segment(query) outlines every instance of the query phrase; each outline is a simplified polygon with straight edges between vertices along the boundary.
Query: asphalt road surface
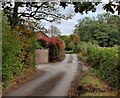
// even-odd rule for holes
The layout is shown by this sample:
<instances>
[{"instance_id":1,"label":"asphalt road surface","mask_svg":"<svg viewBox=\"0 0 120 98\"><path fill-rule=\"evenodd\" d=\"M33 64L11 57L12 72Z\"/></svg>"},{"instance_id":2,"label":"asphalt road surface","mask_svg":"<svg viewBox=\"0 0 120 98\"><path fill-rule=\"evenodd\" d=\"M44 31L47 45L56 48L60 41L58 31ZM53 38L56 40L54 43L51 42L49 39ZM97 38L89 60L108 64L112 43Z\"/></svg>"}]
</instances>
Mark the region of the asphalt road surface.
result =
<instances>
[{"instance_id":1,"label":"asphalt road surface","mask_svg":"<svg viewBox=\"0 0 120 98\"><path fill-rule=\"evenodd\" d=\"M46 72L41 76L39 76L33 80L30 81L24 84L24 85L17 89L12 91L13 92L8 93L7 96L66 96L71 85L71 81L72 82L74 78L77 73L78 64L77 55L75 54L66 54L65 57L64 61L57 63L45 64L41 65L37 65L38 70L43 70Z\"/></svg>"}]
</instances>

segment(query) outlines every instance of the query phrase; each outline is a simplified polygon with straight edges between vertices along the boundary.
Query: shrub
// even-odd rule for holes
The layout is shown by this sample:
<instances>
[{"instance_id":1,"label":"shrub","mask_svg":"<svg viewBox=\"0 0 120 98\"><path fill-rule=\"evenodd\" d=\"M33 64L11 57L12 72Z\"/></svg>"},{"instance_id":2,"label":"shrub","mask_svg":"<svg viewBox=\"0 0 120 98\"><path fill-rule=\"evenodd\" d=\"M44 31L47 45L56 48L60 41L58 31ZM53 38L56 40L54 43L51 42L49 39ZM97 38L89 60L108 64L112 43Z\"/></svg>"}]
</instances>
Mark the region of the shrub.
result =
<instances>
[{"instance_id":1,"label":"shrub","mask_svg":"<svg viewBox=\"0 0 120 98\"><path fill-rule=\"evenodd\" d=\"M35 58L34 51L37 47L37 41L34 39L36 39L35 34L31 31L29 32L28 28L25 26L17 26L14 30L10 28L10 24L7 21L7 17L5 16L3 16L2 25L2 75L3 87L7 88L5 87L7 87L9 82L10 85L10 82L9 81L13 79L14 77L19 75L23 73L27 68L34 68L35 70Z\"/></svg>"},{"instance_id":2,"label":"shrub","mask_svg":"<svg viewBox=\"0 0 120 98\"><path fill-rule=\"evenodd\" d=\"M19 37L17 32L11 30L8 21L7 23L7 19L4 15L3 17L2 24L2 81L4 82L3 85L6 86L7 86L6 83L12 79L15 75L21 74L23 70L23 66L20 61L21 59L22 54L21 49L22 45L21 47L20 37Z\"/></svg>"},{"instance_id":3,"label":"shrub","mask_svg":"<svg viewBox=\"0 0 120 98\"><path fill-rule=\"evenodd\" d=\"M39 39L41 40L36 40L38 41L39 49L44 49L47 45L47 41L43 40L45 39Z\"/></svg>"},{"instance_id":4,"label":"shrub","mask_svg":"<svg viewBox=\"0 0 120 98\"><path fill-rule=\"evenodd\" d=\"M89 62L94 69L94 71L97 75L98 76L102 79L106 81L107 81L107 83L111 86L118 88L120 88L119 84L120 85L120 83L118 81L118 79L120 79L118 76L119 74L119 69L118 71L119 65L118 49L118 47L117 46L113 47L108 47L110 48L104 47L100 47L97 45L92 44L88 43L84 44L86 45L83 45L87 47L83 47L81 54L80 52L78 56L83 59L80 60L84 60L83 61L88 63L89 60ZM85 55L85 50L87 52L86 54L88 55Z\"/></svg>"},{"instance_id":5,"label":"shrub","mask_svg":"<svg viewBox=\"0 0 120 98\"><path fill-rule=\"evenodd\" d=\"M60 39L56 38L42 38L38 40L39 44L40 45L44 48L49 48L49 61L52 62L57 61L61 61L64 57L64 53L65 55L64 51L64 47L63 43Z\"/></svg>"},{"instance_id":6,"label":"shrub","mask_svg":"<svg viewBox=\"0 0 120 98\"><path fill-rule=\"evenodd\" d=\"M100 68L98 72L98 76L99 76L103 79L104 79L112 86L113 86L117 87L118 85L118 72L119 72L117 68L118 68L118 52L117 48L103 48L105 49L101 49L102 53L102 57L100 61L101 61L100 64Z\"/></svg>"},{"instance_id":7,"label":"shrub","mask_svg":"<svg viewBox=\"0 0 120 98\"><path fill-rule=\"evenodd\" d=\"M97 75L101 77L101 79L105 79L111 86L117 87L118 85L118 69L117 71L118 65L118 51L116 47L108 48L100 48L99 46L98 51L100 53L96 53L94 50L94 54L98 54L97 55L96 57L100 59L95 59L95 56L94 58L93 56L94 60L93 62L99 62L98 64L96 63L93 65L95 66L99 66L99 69L95 69L97 70Z\"/></svg>"},{"instance_id":8,"label":"shrub","mask_svg":"<svg viewBox=\"0 0 120 98\"><path fill-rule=\"evenodd\" d=\"M51 42L50 41L49 48L49 61L53 62L56 61L57 58L55 57L57 57L56 48L55 44L54 44Z\"/></svg>"}]
</instances>

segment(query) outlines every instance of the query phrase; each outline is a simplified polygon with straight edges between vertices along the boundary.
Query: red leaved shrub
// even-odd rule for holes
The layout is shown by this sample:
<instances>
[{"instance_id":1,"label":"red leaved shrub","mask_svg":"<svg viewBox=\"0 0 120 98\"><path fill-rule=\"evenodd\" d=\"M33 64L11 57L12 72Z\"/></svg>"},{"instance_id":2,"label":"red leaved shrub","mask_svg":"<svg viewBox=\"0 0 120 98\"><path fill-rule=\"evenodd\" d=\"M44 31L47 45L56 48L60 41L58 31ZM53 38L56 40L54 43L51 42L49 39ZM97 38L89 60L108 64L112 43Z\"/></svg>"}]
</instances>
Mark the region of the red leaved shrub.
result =
<instances>
[{"instance_id":1,"label":"red leaved shrub","mask_svg":"<svg viewBox=\"0 0 120 98\"><path fill-rule=\"evenodd\" d=\"M57 61L61 61L64 57L65 54L64 49L64 45L62 41L58 38L39 38L41 39L37 39L41 41L42 40L47 42L45 46L43 47L45 48L49 48L49 61L52 62Z\"/></svg>"}]
</instances>

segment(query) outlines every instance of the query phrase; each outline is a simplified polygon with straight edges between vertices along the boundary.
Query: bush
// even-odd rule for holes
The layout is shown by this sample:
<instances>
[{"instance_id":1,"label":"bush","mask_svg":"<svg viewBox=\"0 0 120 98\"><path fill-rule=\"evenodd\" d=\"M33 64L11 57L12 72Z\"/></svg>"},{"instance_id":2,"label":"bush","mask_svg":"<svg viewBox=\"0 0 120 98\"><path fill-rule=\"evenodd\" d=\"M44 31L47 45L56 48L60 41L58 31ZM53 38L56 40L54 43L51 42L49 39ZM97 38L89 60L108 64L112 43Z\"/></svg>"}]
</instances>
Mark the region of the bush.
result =
<instances>
[{"instance_id":1,"label":"bush","mask_svg":"<svg viewBox=\"0 0 120 98\"><path fill-rule=\"evenodd\" d=\"M119 76L118 78L118 72L119 72L117 68L118 68L118 49L114 47L115 48L104 48L100 50L102 53L102 58L98 60L100 60L100 65L99 63L100 66L100 70L99 68L97 75L98 73L98 77L99 76L103 79L104 79L112 86L117 87L118 85L118 80Z\"/></svg>"},{"instance_id":2,"label":"bush","mask_svg":"<svg viewBox=\"0 0 120 98\"><path fill-rule=\"evenodd\" d=\"M85 43L87 44L83 45L87 47L83 47L83 49L81 53L80 52L78 56L83 59L80 59L87 63L89 62L94 69L94 71L97 75L98 76L102 79L108 82L109 85L110 83L110 86L118 88L120 88L120 83L118 83L119 76L118 78L119 73L118 66L119 68L119 64L118 60L119 62L118 53L118 48L117 46L113 47L105 48L107 47L103 48L105 47L100 47L97 45L89 44L91 43ZM87 52L86 54L88 55L85 55L85 53L86 51Z\"/></svg>"},{"instance_id":3,"label":"bush","mask_svg":"<svg viewBox=\"0 0 120 98\"><path fill-rule=\"evenodd\" d=\"M38 47L37 44L36 37L34 33L32 31L31 33L27 31L27 28L23 26L19 26L14 29L15 30L11 29L10 25L7 21L7 17L5 16L3 16L2 25L2 73L3 89L4 87L6 88L10 82L14 77L18 76L24 72L27 68L34 68L35 70L35 59L34 50Z\"/></svg>"},{"instance_id":4,"label":"bush","mask_svg":"<svg viewBox=\"0 0 120 98\"><path fill-rule=\"evenodd\" d=\"M2 24L2 81L6 84L3 84L7 86L6 83L6 82L11 80L15 75L21 74L23 70L23 66L20 61L21 59L22 54L21 49L21 45L20 38L17 33L18 32L15 32L11 30L8 21L7 23L7 19L4 15L3 17Z\"/></svg>"},{"instance_id":5,"label":"bush","mask_svg":"<svg viewBox=\"0 0 120 98\"><path fill-rule=\"evenodd\" d=\"M45 50L45 48L49 48L49 61L52 62L59 61L63 60L65 52L64 54L64 46L62 42L62 41L57 38L50 38L44 39L46 38L42 38L38 40L39 45L43 47Z\"/></svg>"},{"instance_id":6,"label":"bush","mask_svg":"<svg viewBox=\"0 0 120 98\"><path fill-rule=\"evenodd\" d=\"M47 41L46 41L42 39L38 40L37 40L39 47L39 49L44 49L47 45Z\"/></svg>"}]
</instances>

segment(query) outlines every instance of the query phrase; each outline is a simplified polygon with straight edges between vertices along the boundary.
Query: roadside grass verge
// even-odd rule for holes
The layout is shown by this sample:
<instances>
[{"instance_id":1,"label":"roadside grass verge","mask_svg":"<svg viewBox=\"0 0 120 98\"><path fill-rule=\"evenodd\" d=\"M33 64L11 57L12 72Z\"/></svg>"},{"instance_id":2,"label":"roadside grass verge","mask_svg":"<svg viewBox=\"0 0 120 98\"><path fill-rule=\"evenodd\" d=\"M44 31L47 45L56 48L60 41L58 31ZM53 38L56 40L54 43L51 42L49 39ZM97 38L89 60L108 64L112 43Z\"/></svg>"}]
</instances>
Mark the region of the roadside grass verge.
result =
<instances>
[{"instance_id":1,"label":"roadside grass verge","mask_svg":"<svg viewBox=\"0 0 120 98\"><path fill-rule=\"evenodd\" d=\"M92 72L92 68L90 68L90 70L82 77L84 78L81 78L78 84L79 95L82 96L116 96L117 95L117 91L113 90L108 86L107 86L105 82L101 80Z\"/></svg>"},{"instance_id":2,"label":"roadside grass verge","mask_svg":"<svg viewBox=\"0 0 120 98\"><path fill-rule=\"evenodd\" d=\"M94 69L93 72L93 73L97 74L95 75L101 79L101 80L106 81L107 85L109 85L109 86L117 89L120 90L120 82L117 80L120 80L119 73L120 73L119 70L119 46L109 47L101 47L96 44L94 44L90 42L88 43L82 43L83 45L81 52L78 53L79 60L84 62L84 63L88 65L92 68Z\"/></svg>"}]
</instances>

